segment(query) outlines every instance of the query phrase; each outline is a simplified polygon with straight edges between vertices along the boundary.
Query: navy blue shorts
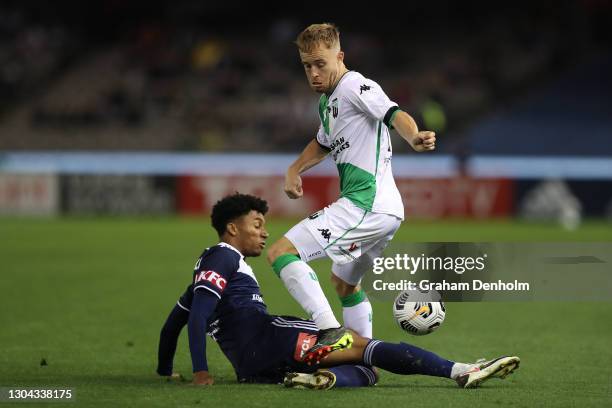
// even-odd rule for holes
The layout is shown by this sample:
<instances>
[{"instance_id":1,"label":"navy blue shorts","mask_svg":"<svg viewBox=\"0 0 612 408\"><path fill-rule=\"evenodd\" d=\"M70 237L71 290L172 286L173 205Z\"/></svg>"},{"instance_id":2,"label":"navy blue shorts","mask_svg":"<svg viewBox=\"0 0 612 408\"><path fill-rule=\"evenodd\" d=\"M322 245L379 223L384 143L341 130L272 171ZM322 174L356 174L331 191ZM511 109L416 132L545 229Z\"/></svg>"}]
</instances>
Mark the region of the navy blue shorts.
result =
<instances>
[{"instance_id":1,"label":"navy blue shorts","mask_svg":"<svg viewBox=\"0 0 612 408\"><path fill-rule=\"evenodd\" d=\"M304 372L314 372L318 367L310 366L302 362L303 354L314 345L316 341L318 330L314 322L291 316L282 316L266 315L266 319L261 322L261 330L258 335L247 344L242 351L240 359L234 366L236 370L238 381L243 382L276 383L282 382L285 373L293 371Z\"/></svg>"}]
</instances>

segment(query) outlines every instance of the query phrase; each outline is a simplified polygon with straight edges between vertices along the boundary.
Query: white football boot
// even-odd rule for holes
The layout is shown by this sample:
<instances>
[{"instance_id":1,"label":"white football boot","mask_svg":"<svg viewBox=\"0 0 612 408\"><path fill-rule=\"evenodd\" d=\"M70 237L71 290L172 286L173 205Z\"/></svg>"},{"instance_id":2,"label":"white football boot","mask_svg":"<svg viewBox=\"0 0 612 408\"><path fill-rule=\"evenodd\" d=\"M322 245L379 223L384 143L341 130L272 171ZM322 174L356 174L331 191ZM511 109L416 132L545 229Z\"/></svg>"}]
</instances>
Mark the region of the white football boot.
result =
<instances>
[{"instance_id":1,"label":"white football boot","mask_svg":"<svg viewBox=\"0 0 612 408\"><path fill-rule=\"evenodd\" d=\"M317 370L316 372L308 374L309 373L287 373L284 379L284 386L292 388L299 388L321 390L327 390L332 388L336 382L336 377L334 373L326 370Z\"/></svg>"},{"instance_id":2,"label":"white football boot","mask_svg":"<svg viewBox=\"0 0 612 408\"><path fill-rule=\"evenodd\" d=\"M459 375L455 380L460 387L465 388L475 388L479 386L485 381L492 378L497 378L502 379L504 378L518 368L520 363L520 358L516 356L505 356L490 360L486 360L482 359L477 361L472 368Z\"/></svg>"}]
</instances>

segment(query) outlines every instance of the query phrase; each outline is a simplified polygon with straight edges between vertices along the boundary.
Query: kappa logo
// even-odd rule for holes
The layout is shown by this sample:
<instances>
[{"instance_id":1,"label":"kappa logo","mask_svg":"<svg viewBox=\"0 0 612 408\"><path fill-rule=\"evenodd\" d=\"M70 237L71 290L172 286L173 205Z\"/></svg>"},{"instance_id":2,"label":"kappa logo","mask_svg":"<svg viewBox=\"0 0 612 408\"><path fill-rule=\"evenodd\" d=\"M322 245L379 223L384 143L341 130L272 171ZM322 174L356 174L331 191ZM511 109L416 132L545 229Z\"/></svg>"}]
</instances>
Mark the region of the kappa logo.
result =
<instances>
[{"instance_id":1,"label":"kappa logo","mask_svg":"<svg viewBox=\"0 0 612 408\"><path fill-rule=\"evenodd\" d=\"M297 361L302 361L305 354L315 343L316 339L316 335L311 334L304 332L300 332L297 340L294 355L294 359Z\"/></svg>"},{"instance_id":2,"label":"kappa logo","mask_svg":"<svg viewBox=\"0 0 612 408\"><path fill-rule=\"evenodd\" d=\"M338 98L334 98L332 101L332 114L333 118L337 118L338 114Z\"/></svg>"},{"instance_id":3,"label":"kappa logo","mask_svg":"<svg viewBox=\"0 0 612 408\"><path fill-rule=\"evenodd\" d=\"M196 275L194 281L194 285L196 285L200 282L205 281L209 282L216 286L219 290L223 291L227 283L226 279L224 279L221 275L214 271L202 271Z\"/></svg>"},{"instance_id":4,"label":"kappa logo","mask_svg":"<svg viewBox=\"0 0 612 408\"><path fill-rule=\"evenodd\" d=\"M365 91L367 91L371 89L371 87L364 84L360 86L360 95Z\"/></svg>"},{"instance_id":5,"label":"kappa logo","mask_svg":"<svg viewBox=\"0 0 612 408\"><path fill-rule=\"evenodd\" d=\"M329 229L316 229L320 232L321 232L322 237L329 243L329 240L331 236L331 231L330 233Z\"/></svg>"}]
</instances>

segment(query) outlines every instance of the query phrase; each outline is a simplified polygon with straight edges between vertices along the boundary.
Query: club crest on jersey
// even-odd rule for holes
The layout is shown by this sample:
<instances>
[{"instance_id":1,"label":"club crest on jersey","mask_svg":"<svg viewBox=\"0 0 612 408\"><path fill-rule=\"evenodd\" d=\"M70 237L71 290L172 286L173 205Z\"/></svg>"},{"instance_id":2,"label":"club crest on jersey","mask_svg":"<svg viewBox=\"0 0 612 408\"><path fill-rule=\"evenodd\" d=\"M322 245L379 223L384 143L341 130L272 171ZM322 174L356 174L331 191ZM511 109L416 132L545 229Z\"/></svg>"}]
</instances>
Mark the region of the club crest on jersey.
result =
<instances>
[{"instance_id":1,"label":"club crest on jersey","mask_svg":"<svg viewBox=\"0 0 612 408\"><path fill-rule=\"evenodd\" d=\"M202 271L196 275L194 281L194 285L196 285L200 282L205 281L209 282L216 286L216 287L222 291L225 287L227 283L226 279L224 279L221 275L214 271Z\"/></svg>"}]
</instances>

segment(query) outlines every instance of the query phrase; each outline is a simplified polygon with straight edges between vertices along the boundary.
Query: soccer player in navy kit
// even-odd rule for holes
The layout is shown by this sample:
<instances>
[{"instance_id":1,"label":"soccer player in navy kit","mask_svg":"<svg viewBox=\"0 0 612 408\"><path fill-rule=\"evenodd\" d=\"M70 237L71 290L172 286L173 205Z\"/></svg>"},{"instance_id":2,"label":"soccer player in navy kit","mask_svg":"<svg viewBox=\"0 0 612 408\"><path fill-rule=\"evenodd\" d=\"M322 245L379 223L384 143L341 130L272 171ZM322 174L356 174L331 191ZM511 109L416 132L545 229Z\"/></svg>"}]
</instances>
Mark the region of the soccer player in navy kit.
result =
<instances>
[{"instance_id":1,"label":"soccer player in navy kit","mask_svg":"<svg viewBox=\"0 0 612 408\"><path fill-rule=\"evenodd\" d=\"M179 335L183 327L187 325L194 376L193 383L197 385L212 385L214 381L209 372L206 357L206 333L212 336L231 363L240 382L278 383L284 381L285 385L323 389L332 387L373 385L376 381L374 366L399 374L424 374L455 379L460 386L467 388L475 387L489 378L503 378L519 366L519 357L505 357L473 364L458 363L444 359L431 352L404 343L394 344L364 338L354 334L354 343L352 349L332 351L318 366L310 366L303 361L304 353L315 344L318 331L314 322L295 317L270 315L267 311L257 280L251 268L243 259L261 255L268 237L264 217L268 209L266 202L256 197L236 193L217 202L211 214L212 222L222 242L205 250L196 262L192 281L167 318L160 335L157 374L164 376L173 376L173 360Z\"/></svg>"}]
</instances>

